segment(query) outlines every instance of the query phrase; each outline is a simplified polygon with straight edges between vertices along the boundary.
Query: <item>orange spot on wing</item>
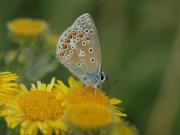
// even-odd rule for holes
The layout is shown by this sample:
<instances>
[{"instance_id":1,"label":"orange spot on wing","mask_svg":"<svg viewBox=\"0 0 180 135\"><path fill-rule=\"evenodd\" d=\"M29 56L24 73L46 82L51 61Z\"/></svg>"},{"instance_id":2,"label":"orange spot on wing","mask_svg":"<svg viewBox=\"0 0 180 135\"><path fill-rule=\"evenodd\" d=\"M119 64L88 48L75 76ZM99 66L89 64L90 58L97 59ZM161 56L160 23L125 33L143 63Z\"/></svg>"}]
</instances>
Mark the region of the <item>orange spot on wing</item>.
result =
<instances>
[{"instance_id":1,"label":"orange spot on wing","mask_svg":"<svg viewBox=\"0 0 180 135\"><path fill-rule=\"evenodd\" d=\"M79 33L80 38L83 38L84 34L83 33Z\"/></svg>"},{"instance_id":2,"label":"orange spot on wing","mask_svg":"<svg viewBox=\"0 0 180 135\"><path fill-rule=\"evenodd\" d=\"M75 34L76 36L77 32L72 32L74 36Z\"/></svg>"},{"instance_id":3,"label":"orange spot on wing","mask_svg":"<svg viewBox=\"0 0 180 135\"><path fill-rule=\"evenodd\" d=\"M72 36L73 39L76 39L76 36Z\"/></svg>"},{"instance_id":4,"label":"orange spot on wing","mask_svg":"<svg viewBox=\"0 0 180 135\"><path fill-rule=\"evenodd\" d=\"M73 33L69 33L68 38L72 39L72 37Z\"/></svg>"},{"instance_id":5,"label":"orange spot on wing","mask_svg":"<svg viewBox=\"0 0 180 135\"><path fill-rule=\"evenodd\" d=\"M66 52L62 51L60 53L60 57L64 57L65 53Z\"/></svg>"},{"instance_id":6,"label":"orange spot on wing","mask_svg":"<svg viewBox=\"0 0 180 135\"><path fill-rule=\"evenodd\" d=\"M90 38L86 37L86 40L90 40Z\"/></svg>"},{"instance_id":7,"label":"orange spot on wing","mask_svg":"<svg viewBox=\"0 0 180 135\"><path fill-rule=\"evenodd\" d=\"M63 43L61 47L63 48L61 49L67 49L68 47L67 43Z\"/></svg>"},{"instance_id":8,"label":"orange spot on wing","mask_svg":"<svg viewBox=\"0 0 180 135\"><path fill-rule=\"evenodd\" d=\"M68 43L70 43L70 39L67 37L63 39L65 40L64 41Z\"/></svg>"}]
</instances>

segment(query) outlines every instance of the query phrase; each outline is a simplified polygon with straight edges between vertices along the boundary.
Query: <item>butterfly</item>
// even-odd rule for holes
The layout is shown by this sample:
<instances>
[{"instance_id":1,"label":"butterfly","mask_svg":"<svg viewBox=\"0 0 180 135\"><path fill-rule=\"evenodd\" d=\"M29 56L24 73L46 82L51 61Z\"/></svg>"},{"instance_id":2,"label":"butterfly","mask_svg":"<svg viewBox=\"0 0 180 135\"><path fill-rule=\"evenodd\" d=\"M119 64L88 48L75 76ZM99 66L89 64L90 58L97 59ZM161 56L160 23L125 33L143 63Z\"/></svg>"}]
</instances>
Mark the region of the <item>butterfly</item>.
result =
<instances>
[{"instance_id":1,"label":"butterfly","mask_svg":"<svg viewBox=\"0 0 180 135\"><path fill-rule=\"evenodd\" d=\"M74 23L68 28L62 34L59 39L56 50L56 56L61 63L67 68L69 69L69 71L82 81L85 85L90 86L96 88L106 80L106 76L104 72L101 69L101 54L99 41L97 32L95 24L90 14L86 13L76 19Z\"/></svg>"}]
</instances>

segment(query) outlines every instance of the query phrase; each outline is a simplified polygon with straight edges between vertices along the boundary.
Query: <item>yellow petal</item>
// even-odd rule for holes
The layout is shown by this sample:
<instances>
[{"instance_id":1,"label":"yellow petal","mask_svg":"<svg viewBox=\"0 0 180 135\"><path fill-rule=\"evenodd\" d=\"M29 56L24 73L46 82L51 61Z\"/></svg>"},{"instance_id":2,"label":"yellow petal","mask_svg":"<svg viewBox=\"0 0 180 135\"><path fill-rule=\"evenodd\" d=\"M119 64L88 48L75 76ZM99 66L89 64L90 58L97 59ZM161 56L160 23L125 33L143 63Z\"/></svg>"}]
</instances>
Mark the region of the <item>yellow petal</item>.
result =
<instances>
[{"instance_id":1,"label":"yellow petal","mask_svg":"<svg viewBox=\"0 0 180 135\"><path fill-rule=\"evenodd\" d=\"M70 87L70 88L74 89L77 88L78 84L79 84L78 81L77 81L71 76L70 78L69 76L68 83Z\"/></svg>"},{"instance_id":2,"label":"yellow petal","mask_svg":"<svg viewBox=\"0 0 180 135\"><path fill-rule=\"evenodd\" d=\"M122 103L122 101L120 99L112 98L110 101L111 104L113 105Z\"/></svg>"},{"instance_id":3,"label":"yellow petal","mask_svg":"<svg viewBox=\"0 0 180 135\"><path fill-rule=\"evenodd\" d=\"M55 79L54 77L53 77L50 83L50 84L47 85L47 91L52 91L53 87L54 87Z\"/></svg>"}]
</instances>

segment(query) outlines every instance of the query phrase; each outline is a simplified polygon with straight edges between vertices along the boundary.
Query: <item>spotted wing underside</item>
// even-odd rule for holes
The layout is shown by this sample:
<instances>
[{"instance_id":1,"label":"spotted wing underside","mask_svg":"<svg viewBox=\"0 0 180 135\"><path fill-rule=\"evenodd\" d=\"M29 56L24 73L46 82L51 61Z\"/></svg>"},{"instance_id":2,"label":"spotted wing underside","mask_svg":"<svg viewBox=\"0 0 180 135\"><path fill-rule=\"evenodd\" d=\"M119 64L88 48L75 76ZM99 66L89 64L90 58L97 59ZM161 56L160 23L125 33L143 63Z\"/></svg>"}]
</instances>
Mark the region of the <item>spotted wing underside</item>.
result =
<instances>
[{"instance_id":1,"label":"spotted wing underside","mask_svg":"<svg viewBox=\"0 0 180 135\"><path fill-rule=\"evenodd\" d=\"M85 14L76 19L76 20L73 25L66 30L61 36L58 43L57 47L57 51L56 53L57 57L64 66L66 67L75 75L80 79L83 80L83 79L87 74L95 74L99 72L101 68L101 55L99 41L98 36L95 25L93 20L89 14Z\"/></svg>"}]
</instances>

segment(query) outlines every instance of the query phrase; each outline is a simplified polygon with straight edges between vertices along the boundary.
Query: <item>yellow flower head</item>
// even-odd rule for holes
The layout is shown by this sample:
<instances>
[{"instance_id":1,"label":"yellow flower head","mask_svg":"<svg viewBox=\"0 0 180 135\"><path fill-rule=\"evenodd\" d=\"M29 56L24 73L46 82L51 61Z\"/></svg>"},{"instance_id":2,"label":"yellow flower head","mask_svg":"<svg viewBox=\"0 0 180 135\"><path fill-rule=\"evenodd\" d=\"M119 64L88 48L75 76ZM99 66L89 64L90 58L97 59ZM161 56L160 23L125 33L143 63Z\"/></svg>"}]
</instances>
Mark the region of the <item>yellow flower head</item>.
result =
<instances>
[{"instance_id":1,"label":"yellow flower head","mask_svg":"<svg viewBox=\"0 0 180 135\"><path fill-rule=\"evenodd\" d=\"M17 75L10 72L0 72L0 94L1 96L0 101L4 100L6 99L8 95L6 94L14 94L15 90L16 92L17 85L17 81L16 83L17 79Z\"/></svg>"},{"instance_id":2,"label":"yellow flower head","mask_svg":"<svg viewBox=\"0 0 180 135\"><path fill-rule=\"evenodd\" d=\"M76 127L84 129L94 129L104 127L109 125L113 123L117 118L117 116L125 116L125 114L121 113L115 105L115 104L119 104L121 101L115 98L111 99L102 91L98 89L98 90L95 91L95 89L91 87L88 87L79 82L75 80L71 77L69 80L69 83L70 87L65 86L61 81L58 81L58 85L57 83L55 88L61 90L62 93L66 95L66 110L65 117L67 121L67 122Z\"/></svg>"},{"instance_id":3,"label":"yellow flower head","mask_svg":"<svg viewBox=\"0 0 180 135\"><path fill-rule=\"evenodd\" d=\"M8 23L8 28L10 32L11 33L16 36L24 37L28 37L29 38L38 36L46 31L48 27L48 25L45 21L41 20L32 19L28 18L18 18L20 19L16 19Z\"/></svg>"},{"instance_id":4,"label":"yellow flower head","mask_svg":"<svg viewBox=\"0 0 180 135\"><path fill-rule=\"evenodd\" d=\"M79 105L73 105L68 107L66 114L67 121L71 123L73 125L77 127L79 127L83 129L94 129L104 127L112 123L113 119L113 116L112 111L109 107L103 106L98 105L96 106L92 104L81 104Z\"/></svg>"},{"instance_id":5,"label":"yellow flower head","mask_svg":"<svg viewBox=\"0 0 180 135\"><path fill-rule=\"evenodd\" d=\"M114 127L112 130L111 135L138 135L138 133L135 127L134 127L130 125L126 122L122 121L123 122L119 123L115 126Z\"/></svg>"},{"instance_id":6,"label":"yellow flower head","mask_svg":"<svg viewBox=\"0 0 180 135\"><path fill-rule=\"evenodd\" d=\"M62 118L65 109L63 100L58 98L57 95L58 95L57 91L53 90L55 79L52 79L51 83L47 85L42 83L38 81L36 87L33 83L32 86L29 91L24 85L20 86L18 93L14 96L9 96L9 101L4 103L4 105L1 110L0 115L3 116L7 123L10 128L14 128L18 125L20 125L20 131L21 135L36 135L39 129L43 134L49 135L53 134L54 131L56 134L60 134L60 130L66 130L66 127L62 120Z\"/></svg>"},{"instance_id":7,"label":"yellow flower head","mask_svg":"<svg viewBox=\"0 0 180 135\"><path fill-rule=\"evenodd\" d=\"M55 34L49 34L47 37L47 41L46 41L49 47L54 49L58 41L59 37Z\"/></svg>"}]
</instances>

